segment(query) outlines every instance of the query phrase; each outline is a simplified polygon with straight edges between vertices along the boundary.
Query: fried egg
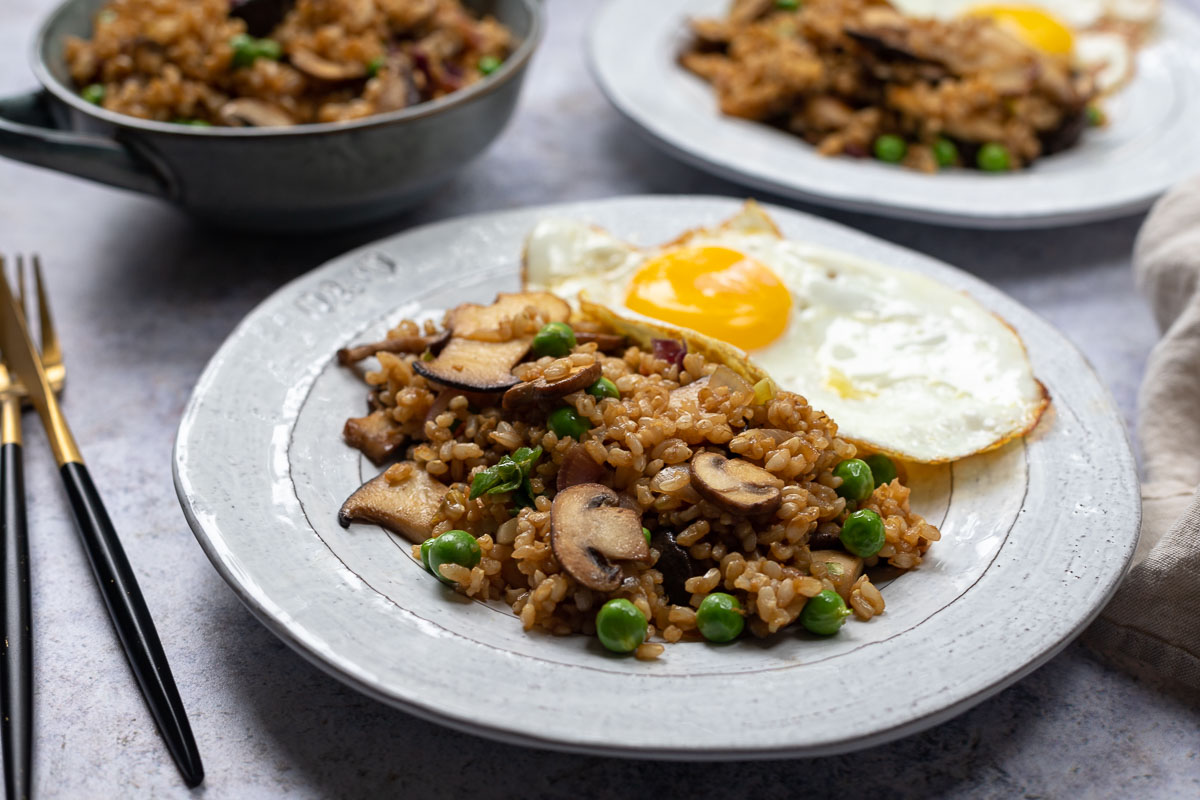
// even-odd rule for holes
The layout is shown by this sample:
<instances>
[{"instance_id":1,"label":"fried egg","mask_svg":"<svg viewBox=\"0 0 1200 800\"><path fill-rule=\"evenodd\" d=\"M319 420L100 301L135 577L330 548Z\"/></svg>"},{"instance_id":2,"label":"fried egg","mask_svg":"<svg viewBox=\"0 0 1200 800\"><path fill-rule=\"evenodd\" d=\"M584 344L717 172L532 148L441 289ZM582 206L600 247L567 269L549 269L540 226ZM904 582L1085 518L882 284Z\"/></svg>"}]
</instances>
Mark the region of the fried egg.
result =
<instances>
[{"instance_id":1,"label":"fried egg","mask_svg":"<svg viewBox=\"0 0 1200 800\"><path fill-rule=\"evenodd\" d=\"M1043 387L1035 378L1021 340L1010 327L970 297L926 277L828 249L784 239L764 210L751 201L735 216L719 226L692 230L670 244L645 249L577 220L547 219L538 223L526 240L524 275L527 288L552 291L571 301L583 297L628 318L657 320L702 333L740 347L783 388L799 393L838 423L842 435L863 446L914 462L947 462L996 447L1033 429L1048 401Z\"/></svg>"},{"instance_id":2,"label":"fried egg","mask_svg":"<svg viewBox=\"0 0 1200 800\"><path fill-rule=\"evenodd\" d=\"M1033 1L1023 0L1013 3L991 3L984 0L891 0L893 7L907 15L945 20L965 16L977 16L991 19L1036 49L1050 55L1069 58L1080 69L1093 74L1098 88L1103 95L1122 87L1133 75L1137 47L1158 18L1161 0L1048 0Z\"/></svg>"}]
</instances>

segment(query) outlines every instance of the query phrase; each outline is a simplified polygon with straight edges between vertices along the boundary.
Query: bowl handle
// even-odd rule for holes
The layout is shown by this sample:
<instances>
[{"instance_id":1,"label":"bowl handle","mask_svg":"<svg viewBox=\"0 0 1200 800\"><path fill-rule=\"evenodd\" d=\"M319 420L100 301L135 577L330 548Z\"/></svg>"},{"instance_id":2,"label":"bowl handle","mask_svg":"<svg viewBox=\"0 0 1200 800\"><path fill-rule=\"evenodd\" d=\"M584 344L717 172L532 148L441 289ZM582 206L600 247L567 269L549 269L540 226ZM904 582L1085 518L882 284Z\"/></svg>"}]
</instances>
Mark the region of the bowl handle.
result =
<instances>
[{"instance_id":1,"label":"bowl handle","mask_svg":"<svg viewBox=\"0 0 1200 800\"><path fill-rule=\"evenodd\" d=\"M113 138L65 131L57 128L49 112L45 91L34 91L0 99L0 156L78 176L109 185L160 196L169 195L166 182L147 161Z\"/></svg>"}]
</instances>

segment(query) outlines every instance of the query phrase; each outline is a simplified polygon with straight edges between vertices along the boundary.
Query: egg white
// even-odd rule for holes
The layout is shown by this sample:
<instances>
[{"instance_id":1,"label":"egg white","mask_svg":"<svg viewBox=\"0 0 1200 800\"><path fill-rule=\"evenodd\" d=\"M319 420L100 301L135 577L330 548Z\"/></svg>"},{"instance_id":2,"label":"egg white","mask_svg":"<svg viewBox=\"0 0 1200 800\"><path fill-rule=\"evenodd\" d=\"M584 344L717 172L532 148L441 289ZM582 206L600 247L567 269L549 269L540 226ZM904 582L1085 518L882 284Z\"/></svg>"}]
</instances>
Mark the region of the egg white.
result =
<instances>
[{"instance_id":1,"label":"egg white","mask_svg":"<svg viewBox=\"0 0 1200 800\"><path fill-rule=\"evenodd\" d=\"M749 354L782 388L799 393L837 422L843 435L856 442L915 462L945 462L995 447L1032 429L1046 404L1044 390L1037 382L1020 338L1003 322L968 296L921 275L865 260L841 252L784 239L760 207L751 204L723 226L690 232L672 245L643 249L625 242L605 231L573 220L547 219L537 224L526 241L525 280L528 288L552 291L571 300L580 293L630 318L645 318L624 306L630 281L643 265L672 246L717 246L735 250L771 269L789 289L794 304L786 331L776 341Z\"/></svg>"},{"instance_id":2,"label":"egg white","mask_svg":"<svg viewBox=\"0 0 1200 800\"><path fill-rule=\"evenodd\" d=\"M1157 19L1161 9L1161 0L1016 0L897 0L891 0L893 6L906 15L947 20L965 15L974 8L984 5L1007 5L1040 9L1059 20L1072 30L1074 41L1073 63L1081 69L1094 74L1097 87L1103 95L1122 87L1132 77L1140 38Z\"/></svg>"}]
</instances>

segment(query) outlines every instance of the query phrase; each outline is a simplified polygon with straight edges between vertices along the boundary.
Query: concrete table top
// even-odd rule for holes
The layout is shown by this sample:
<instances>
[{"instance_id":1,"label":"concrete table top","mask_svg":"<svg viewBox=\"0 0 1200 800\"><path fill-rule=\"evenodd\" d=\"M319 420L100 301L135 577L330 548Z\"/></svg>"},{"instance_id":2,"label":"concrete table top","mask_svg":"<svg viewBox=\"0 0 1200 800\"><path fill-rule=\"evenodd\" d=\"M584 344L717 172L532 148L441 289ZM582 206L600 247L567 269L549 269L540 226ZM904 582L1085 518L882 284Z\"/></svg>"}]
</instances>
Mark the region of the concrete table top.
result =
<instances>
[{"instance_id":1,"label":"concrete table top","mask_svg":"<svg viewBox=\"0 0 1200 800\"><path fill-rule=\"evenodd\" d=\"M1200 797L1200 711L1098 662L1075 644L1035 673L959 718L917 736L851 755L805 761L698 765L629 761L550 753L494 743L424 722L358 695L307 663L255 621L213 570L187 528L171 485L171 448L181 411L207 359L242 316L279 285L352 246L435 219L514 206L639 193L702 193L745 196L749 191L677 163L651 147L609 107L588 75L581 41L595 4L556 0L516 118L494 147L419 211L371 229L308 240L250 236L204 228L158 202L6 161L0 163L0 253L42 253L70 368L65 407L153 611L191 717L209 776L203 789L185 790L148 716L92 583L44 437L27 416L26 447L34 597L36 700L35 791L42 798L156 797L611 797L868 796L881 797ZM1131 280L1129 260L1140 217L1053 231L985 233L890 221L846 213L819 213L943 259L991 281L1046 317L1079 346L1111 388L1128 423L1133 423L1137 385L1157 331ZM32 87L26 52L36 24L56 0L6 0L0 8L0 93Z\"/></svg>"}]
</instances>

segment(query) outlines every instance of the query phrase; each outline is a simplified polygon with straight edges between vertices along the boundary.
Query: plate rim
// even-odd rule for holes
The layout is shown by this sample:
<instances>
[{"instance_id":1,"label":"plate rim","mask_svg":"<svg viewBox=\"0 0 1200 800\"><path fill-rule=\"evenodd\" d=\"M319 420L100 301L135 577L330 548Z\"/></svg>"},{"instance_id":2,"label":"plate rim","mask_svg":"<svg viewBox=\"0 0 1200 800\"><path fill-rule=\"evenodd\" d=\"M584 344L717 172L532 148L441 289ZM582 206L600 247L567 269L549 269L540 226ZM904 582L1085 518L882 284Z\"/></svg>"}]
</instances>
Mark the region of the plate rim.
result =
<instances>
[{"instance_id":1,"label":"plate rim","mask_svg":"<svg viewBox=\"0 0 1200 800\"><path fill-rule=\"evenodd\" d=\"M225 558L227 543L218 528L212 536L196 515L187 495L185 455L181 452L203 400L203 391L221 367L225 350L232 347L243 331L277 298L293 294L296 288L322 272L356 256L380 249L380 244L437 228L449 229L515 213L554 213L557 209L632 202L708 201L735 206L739 200L715 195L664 195L648 194L546 204L458 216L401 231L347 250L281 285L245 314L206 364L187 403L179 425L172 453L172 473L176 494L190 529L216 570L238 598L263 625L295 651L330 676L375 699L429 721L496 741L572 753L583 753L644 760L704 760L723 761L821 756L842 753L882 744L925 730L960 714L1015 683L1057 655L1099 615L1127 573L1137 542L1141 514L1140 503L1131 508L1134 534L1125 545L1121 568L1113 571L1093 607L1074 627L1018 668L960 700L865 735L846 735L817 745L704 749L681 747L640 748L543 737L512 727L498 727L477 719L466 720L413 701L375 685L320 652L307 638L307 631L296 631L272 612L270 599L255 591L258 587L242 582ZM996 287L969 272L915 250L803 211L762 203L767 212L778 218L793 215L866 241L873 241L918 256L921 260L955 271L1003 296L1055 332L1102 391L1108 413L1114 416L1123 437L1125 461L1135 494L1139 482L1128 432L1116 409L1111 392L1076 346L1041 316Z\"/></svg>"},{"instance_id":2,"label":"plate rim","mask_svg":"<svg viewBox=\"0 0 1200 800\"><path fill-rule=\"evenodd\" d=\"M1072 226L1123 218L1146 211L1172 184L1167 183L1117 202L1096 203L1059 211L1024 213L1014 209L964 212L930 208L924 205L876 199L860 194L856 197L832 194L755 174L708 156L698 148L690 148L647 119L633 107L607 78L600 50L601 29L616 7L633 0L607 0L594 12L586 33L587 65L589 74L611 107L646 140L659 149L693 167L731 182L770 193L779 198L811 203L822 207L920 223L981 230L1033 230ZM1195 27L1200 24L1200 15L1189 8L1164 0L1158 31L1175 31L1168 18L1184 17ZM717 119L724 120L724 115L717 114ZM1193 45L1200 47L1199 39Z\"/></svg>"}]
</instances>

